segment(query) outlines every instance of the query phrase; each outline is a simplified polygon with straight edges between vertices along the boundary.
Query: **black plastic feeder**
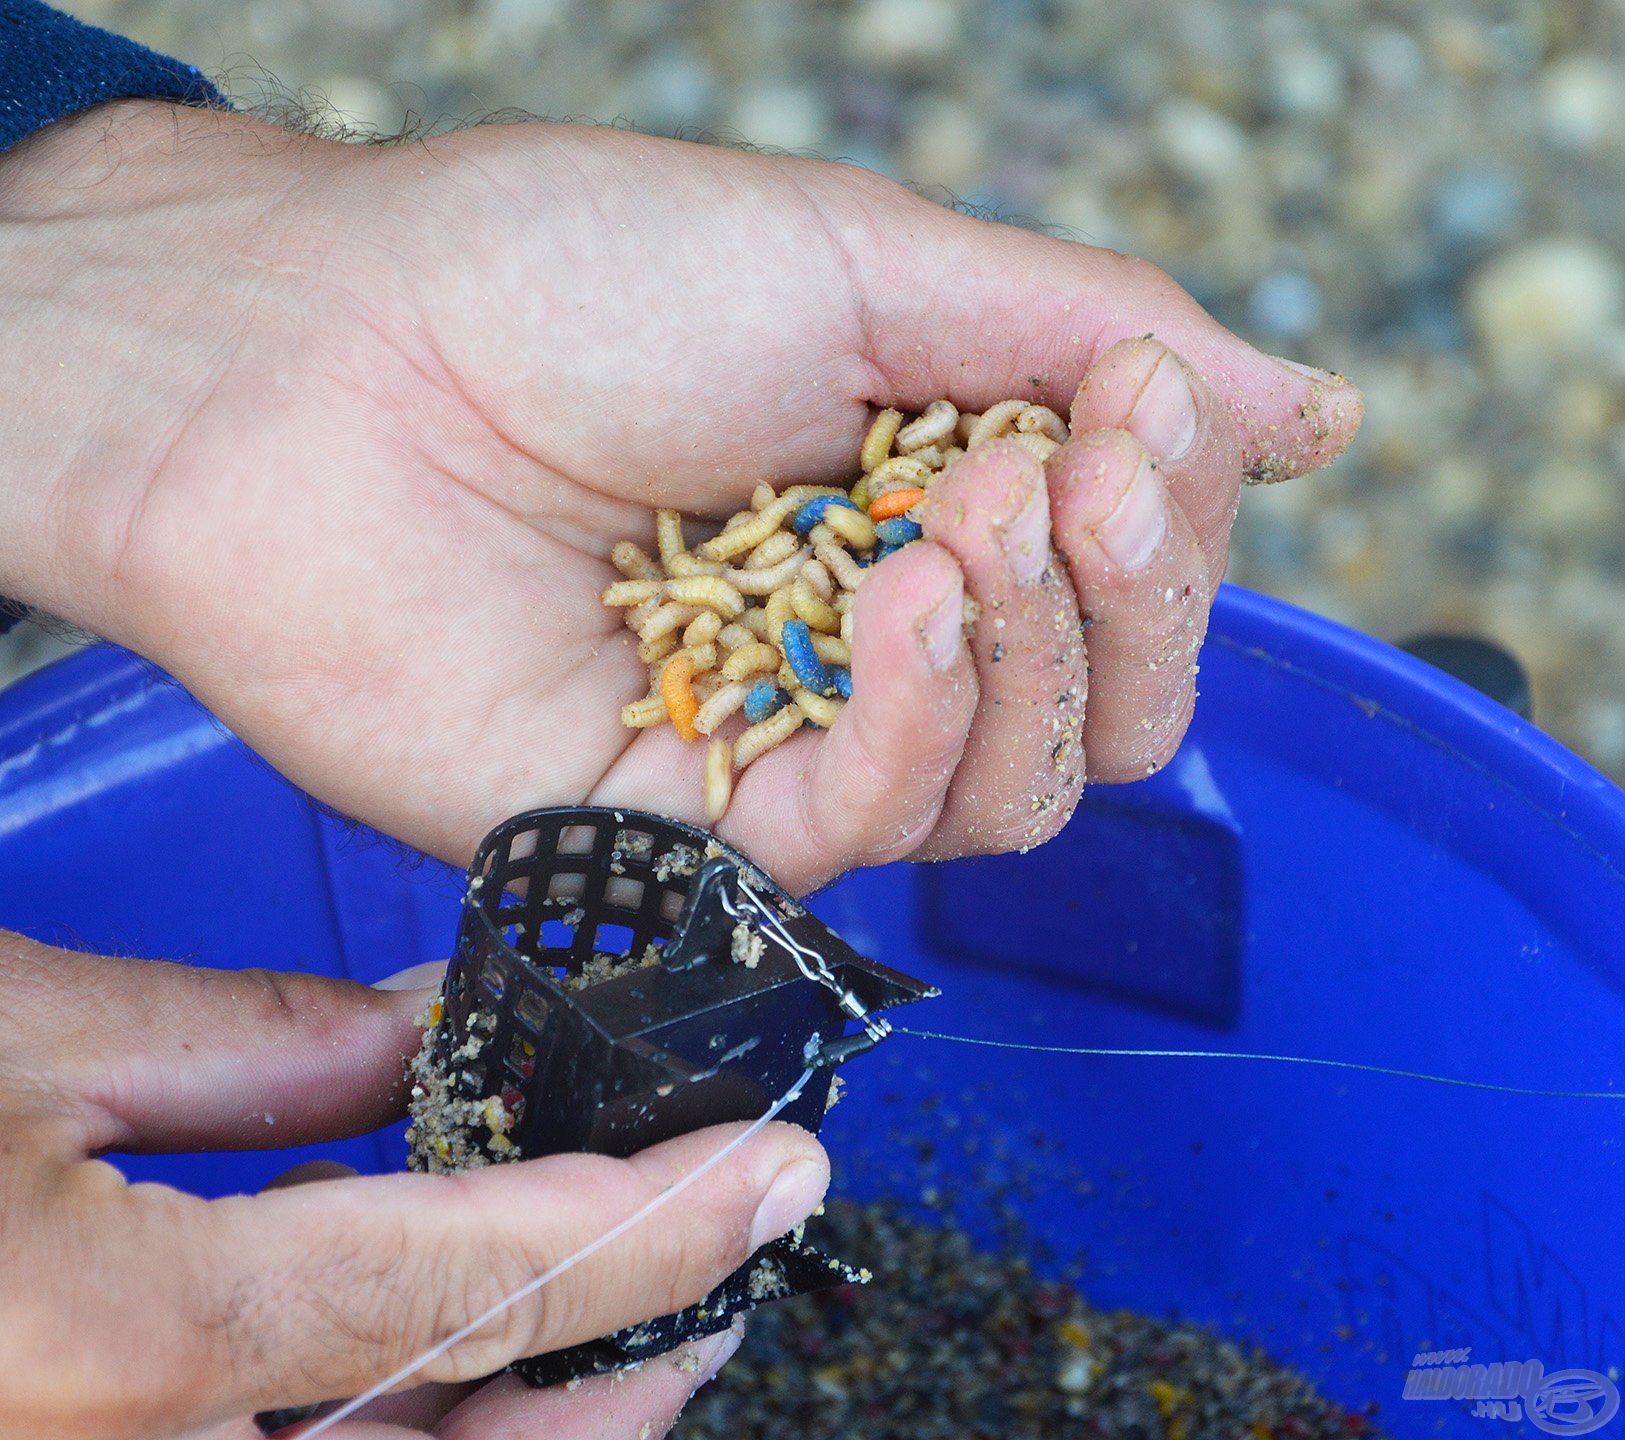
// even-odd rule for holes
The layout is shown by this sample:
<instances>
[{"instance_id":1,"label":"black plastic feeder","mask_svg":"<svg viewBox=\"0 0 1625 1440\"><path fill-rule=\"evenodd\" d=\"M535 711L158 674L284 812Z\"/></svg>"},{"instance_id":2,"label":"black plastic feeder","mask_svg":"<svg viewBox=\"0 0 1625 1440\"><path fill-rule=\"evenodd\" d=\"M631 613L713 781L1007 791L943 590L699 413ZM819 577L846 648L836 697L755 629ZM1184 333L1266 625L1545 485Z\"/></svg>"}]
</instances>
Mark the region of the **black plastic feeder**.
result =
<instances>
[{"instance_id":1,"label":"black plastic feeder","mask_svg":"<svg viewBox=\"0 0 1625 1440\"><path fill-rule=\"evenodd\" d=\"M749 861L702 830L651 814L593 808L562 808L523 813L499 827L484 842L472 868L434 1047L460 1098L502 1101L502 1140L525 1159L581 1151L620 1156L716 1123L755 1120L812 1065L815 1076L779 1117L819 1132L837 1065L867 1050L890 1031L876 1011L937 994L933 988L861 957ZM698 1306L602 1339L516 1363L518 1374L538 1386L622 1367L719 1330L755 1304L855 1280L852 1270L789 1236L767 1245ZM473 1058L450 1060L478 1037Z\"/></svg>"}]
</instances>

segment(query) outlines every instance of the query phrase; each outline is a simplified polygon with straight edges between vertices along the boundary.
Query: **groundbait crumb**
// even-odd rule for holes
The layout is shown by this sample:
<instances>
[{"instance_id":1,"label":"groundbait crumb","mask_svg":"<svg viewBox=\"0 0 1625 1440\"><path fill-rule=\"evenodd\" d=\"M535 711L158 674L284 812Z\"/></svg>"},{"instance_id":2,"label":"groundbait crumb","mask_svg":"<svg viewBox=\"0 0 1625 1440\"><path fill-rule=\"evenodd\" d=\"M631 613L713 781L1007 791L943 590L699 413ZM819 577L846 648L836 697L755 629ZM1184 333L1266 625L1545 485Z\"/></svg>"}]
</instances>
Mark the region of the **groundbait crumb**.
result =
<instances>
[{"instance_id":1,"label":"groundbait crumb","mask_svg":"<svg viewBox=\"0 0 1625 1440\"><path fill-rule=\"evenodd\" d=\"M1265 1356L1195 1326L1161 1322L1130 1311L1096 1311L1070 1284L1039 1278L1020 1254L987 1252L946 1219L920 1220L889 1206L831 1202L822 1239L839 1252L868 1255L877 1275L871 1286L848 1285L781 1303L754 1314L739 1353L693 1401L672 1433L675 1440L782 1440L789 1435L845 1440L1053 1440L1059 1437L1101 1437L1105 1440L1334 1440L1380 1436L1366 1413L1345 1409L1318 1394L1306 1379Z\"/></svg>"}]
</instances>

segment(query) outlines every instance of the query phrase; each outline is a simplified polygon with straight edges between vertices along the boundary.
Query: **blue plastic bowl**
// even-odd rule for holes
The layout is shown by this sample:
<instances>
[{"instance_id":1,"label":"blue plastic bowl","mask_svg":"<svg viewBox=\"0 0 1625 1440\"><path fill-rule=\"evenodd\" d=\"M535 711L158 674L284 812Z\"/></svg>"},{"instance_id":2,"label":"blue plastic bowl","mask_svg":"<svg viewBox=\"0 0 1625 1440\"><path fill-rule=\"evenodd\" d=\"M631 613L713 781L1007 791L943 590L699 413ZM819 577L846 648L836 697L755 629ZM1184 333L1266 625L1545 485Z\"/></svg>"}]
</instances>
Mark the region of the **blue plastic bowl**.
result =
<instances>
[{"instance_id":1,"label":"blue plastic bowl","mask_svg":"<svg viewBox=\"0 0 1625 1440\"><path fill-rule=\"evenodd\" d=\"M1202 662L1203 701L1189 741L1168 771L1130 788L1094 790L1060 839L1030 855L862 873L837 884L815 906L860 949L942 985L945 998L897 1018L917 1027L1027 1044L1292 1053L1552 1089L1625 1091L1625 794L1526 723L1447 677L1382 644L1257 596L1226 590ZM1541 1359L1548 1370L1619 1365L1625 1330L1625 1103L1520 1097L1356 1072L1244 1061L1059 1057L899 1036L848 1073L853 1086L825 1132L854 1192L914 1199L934 1187L988 1233L1008 1206L1061 1262L1080 1258L1092 1300L1192 1319L1264 1345L1353 1407L1375 1400L1395 1434L1484 1435L1468 1404L1401 1399L1415 1351L1470 1346L1476 1361ZM61 945L373 978L449 950L460 878L323 816L164 677L127 655L101 647L58 664L0 695L0 923ZM293 1161L282 1153L121 1160L130 1174L212 1194L255 1187ZM371 1170L399 1165L398 1133L310 1149Z\"/></svg>"}]
</instances>

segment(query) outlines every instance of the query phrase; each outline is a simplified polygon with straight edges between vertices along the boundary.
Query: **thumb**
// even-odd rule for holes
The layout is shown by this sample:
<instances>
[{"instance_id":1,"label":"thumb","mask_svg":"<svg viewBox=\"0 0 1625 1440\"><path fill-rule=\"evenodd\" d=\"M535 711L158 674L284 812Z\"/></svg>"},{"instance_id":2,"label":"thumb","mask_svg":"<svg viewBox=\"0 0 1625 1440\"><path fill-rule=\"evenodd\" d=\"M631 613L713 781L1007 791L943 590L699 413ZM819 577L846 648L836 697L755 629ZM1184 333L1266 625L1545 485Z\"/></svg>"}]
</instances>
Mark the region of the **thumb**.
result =
<instances>
[{"instance_id":1,"label":"thumb","mask_svg":"<svg viewBox=\"0 0 1625 1440\"><path fill-rule=\"evenodd\" d=\"M1358 390L1340 376L1267 355L1226 330L1168 275L1144 259L950 212L867 172L843 169L821 175L820 205L856 288L863 344L887 402L907 409L945 395L967 410L977 410L1008 397L1024 397L1066 414L1080 378L1116 341L1151 334L1197 369L1229 409L1242 440L1247 478L1263 482L1290 478L1324 466L1346 448L1359 426L1364 406Z\"/></svg>"}]
</instances>

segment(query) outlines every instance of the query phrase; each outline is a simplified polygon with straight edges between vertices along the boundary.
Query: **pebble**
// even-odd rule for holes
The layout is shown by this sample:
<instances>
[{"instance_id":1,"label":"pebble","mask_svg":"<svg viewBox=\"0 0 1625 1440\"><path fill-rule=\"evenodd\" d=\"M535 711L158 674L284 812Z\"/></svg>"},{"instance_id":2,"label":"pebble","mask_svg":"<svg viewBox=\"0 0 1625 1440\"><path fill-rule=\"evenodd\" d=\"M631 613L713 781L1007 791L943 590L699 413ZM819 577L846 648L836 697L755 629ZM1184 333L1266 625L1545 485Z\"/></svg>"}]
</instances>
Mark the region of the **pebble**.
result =
<instances>
[{"instance_id":1,"label":"pebble","mask_svg":"<svg viewBox=\"0 0 1625 1440\"><path fill-rule=\"evenodd\" d=\"M735 103L728 118L728 127L750 143L793 151L826 149L829 145L830 133L829 117L822 97L810 87L778 81L762 85L747 92Z\"/></svg>"},{"instance_id":2,"label":"pebble","mask_svg":"<svg viewBox=\"0 0 1625 1440\"><path fill-rule=\"evenodd\" d=\"M1271 336L1286 340L1300 340L1313 332L1320 322L1323 305L1320 288L1308 277L1293 271L1279 271L1266 276L1255 286L1248 300L1248 318L1253 326Z\"/></svg>"},{"instance_id":3,"label":"pebble","mask_svg":"<svg viewBox=\"0 0 1625 1440\"><path fill-rule=\"evenodd\" d=\"M1625 120L1625 77L1621 70L1619 57L1580 52L1551 64L1540 75L1537 94L1541 127L1547 138L1561 149L1583 152L1600 151L1606 147L1620 149Z\"/></svg>"},{"instance_id":4,"label":"pebble","mask_svg":"<svg viewBox=\"0 0 1625 1440\"><path fill-rule=\"evenodd\" d=\"M1198 101L1176 95L1160 105L1153 116L1153 133L1158 152L1176 173L1202 186L1214 186L1232 179L1247 162L1249 147L1245 133L1230 119Z\"/></svg>"},{"instance_id":5,"label":"pebble","mask_svg":"<svg viewBox=\"0 0 1625 1440\"><path fill-rule=\"evenodd\" d=\"M919 70L950 59L960 44L959 23L955 6L947 0L866 0L854 9L846 25L847 54L855 64L897 70Z\"/></svg>"},{"instance_id":6,"label":"pebble","mask_svg":"<svg viewBox=\"0 0 1625 1440\"><path fill-rule=\"evenodd\" d=\"M1443 178L1434 194L1431 218L1436 233L1445 244L1478 248L1499 241L1516 228L1524 206L1524 195L1516 179L1503 168L1473 168L1459 169Z\"/></svg>"},{"instance_id":7,"label":"pebble","mask_svg":"<svg viewBox=\"0 0 1625 1440\"><path fill-rule=\"evenodd\" d=\"M1471 277L1466 298L1467 309L1476 339L1493 362L1506 369L1521 364L1546 365L1593 350L1625 311L1625 279L1618 259L1600 244L1581 235L1557 235L1526 243L1493 258Z\"/></svg>"}]
</instances>

